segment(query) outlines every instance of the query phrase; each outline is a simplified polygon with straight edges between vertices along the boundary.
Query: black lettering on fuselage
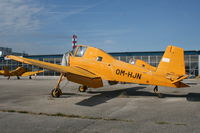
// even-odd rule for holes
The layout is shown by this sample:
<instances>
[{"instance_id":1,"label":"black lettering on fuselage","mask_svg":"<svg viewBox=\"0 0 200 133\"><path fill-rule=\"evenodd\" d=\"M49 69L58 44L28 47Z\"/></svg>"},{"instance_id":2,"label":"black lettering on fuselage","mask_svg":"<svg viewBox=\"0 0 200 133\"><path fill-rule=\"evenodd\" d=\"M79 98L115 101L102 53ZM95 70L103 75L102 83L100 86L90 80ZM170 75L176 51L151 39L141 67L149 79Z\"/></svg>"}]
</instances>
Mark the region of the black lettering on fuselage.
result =
<instances>
[{"instance_id":1,"label":"black lettering on fuselage","mask_svg":"<svg viewBox=\"0 0 200 133\"><path fill-rule=\"evenodd\" d=\"M133 73L132 72L128 72L128 77L133 77Z\"/></svg>"},{"instance_id":2,"label":"black lettering on fuselage","mask_svg":"<svg viewBox=\"0 0 200 133\"><path fill-rule=\"evenodd\" d=\"M142 75L143 74L137 73L134 74L133 72L127 72L124 70L116 69L116 75L125 76L130 77L128 78L141 79Z\"/></svg>"},{"instance_id":3,"label":"black lettering on fuselage","mask_svg":"<svg viewBox=\"0 0 200 133\"><path fill-rule=\"evenodd\" d=\"M117 75L120 75L120 69L117 69L116 72Z\"/></svg>"},{"instance_id":4,"label":"black lettering on fuselage","mask_svg":"<svg viewBox=\"0 0 200 133\"><path fill-rule=\"evenodd\" d=\"M139 74L137 75L137 79L141 79L141 76L143 75Z\"/></svg>"},{"instance_id":5,"label":"black lettering on fuselage","mask_svg":"<svg viewBox=\"0 0 200 133\"><path fill-rule=\"evenodd\" d=\"M120 75L124 76L126 74L125 71L126 70L121 70L120 73Z\"/></svg>"}]
</instances>

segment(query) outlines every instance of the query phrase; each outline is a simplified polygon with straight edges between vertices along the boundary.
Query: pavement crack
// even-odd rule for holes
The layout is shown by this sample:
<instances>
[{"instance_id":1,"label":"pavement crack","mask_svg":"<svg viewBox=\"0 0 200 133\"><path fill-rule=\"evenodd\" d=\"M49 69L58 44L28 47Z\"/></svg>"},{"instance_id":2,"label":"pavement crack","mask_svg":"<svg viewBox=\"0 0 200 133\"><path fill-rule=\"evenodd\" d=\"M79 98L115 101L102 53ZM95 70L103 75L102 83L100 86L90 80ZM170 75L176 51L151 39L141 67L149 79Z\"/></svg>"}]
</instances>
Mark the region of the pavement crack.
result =
<instances>
[{"instance_id":1,"label":"pavement crack","mask_svg":"<svg viewBox=\"0 0 200 133\"><path fill-rule=\"evenodd\" d=\"M77 115L71 114L55 113L46 113L40 112L40 113L28 111L18 110L0 110L0 112L14 113L25 114L35 115L42 116L50 116L57 117L72 118L86 119L93 120L99 120L108 121L112 121L127 122L135 122L132 120L128 120L113 118L98 117L88 116Z\"/></svg>"},{"instance_id":2,"label":"pavement crack","mask_svg":"<svg viewBox=\"0 0 200 133\"><path fill-rule=\"evenodd\" d=\"M175 123L164 121L159 121L155 122L156 124L163 125L167 125L171 124L179 126L187 126L187 124L185 123Z\"/></svg>"}]
</instances>

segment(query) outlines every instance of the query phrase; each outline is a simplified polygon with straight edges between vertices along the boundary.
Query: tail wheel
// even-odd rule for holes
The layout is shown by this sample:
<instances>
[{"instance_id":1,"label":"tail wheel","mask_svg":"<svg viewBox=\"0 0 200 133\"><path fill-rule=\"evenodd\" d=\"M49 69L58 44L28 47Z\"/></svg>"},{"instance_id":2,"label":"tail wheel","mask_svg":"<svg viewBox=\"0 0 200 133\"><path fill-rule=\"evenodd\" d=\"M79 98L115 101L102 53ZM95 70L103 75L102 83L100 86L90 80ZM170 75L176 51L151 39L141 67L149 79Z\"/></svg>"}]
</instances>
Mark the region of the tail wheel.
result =
<instances>
[{"instance_id":1,"label":"tail wheel","mask_svg":"<svg viewBox=\"0 0 200 133\"><path fill-rule=\"evenodd\" d=\"M62 96L62 92L60 88L56 88L54 89L53 89L51 93L52 97L58 97L56 98L60 97L61 94Z\"/></svg>"},{"instance_id":2,"label":"tail wheel","mask_svg":"<svg viewBox=\"0 0 200 133\"><path fill-rule=\"evenodd\" d=\"M84 92L88 89L87 86L79 86L79 92Z\"/></svg>"},{"instance_id":3,"label":"tail wheel","mask_svg":"<svg viewBox=\"0 0 200 133\"><path fill-rule=\"evenodd\" d=\"M154 92L158 97L159 98L163 98L163 95L162 94L158 92L158 86L155 86L154 91Z\"/></svg>"}]
</instances>

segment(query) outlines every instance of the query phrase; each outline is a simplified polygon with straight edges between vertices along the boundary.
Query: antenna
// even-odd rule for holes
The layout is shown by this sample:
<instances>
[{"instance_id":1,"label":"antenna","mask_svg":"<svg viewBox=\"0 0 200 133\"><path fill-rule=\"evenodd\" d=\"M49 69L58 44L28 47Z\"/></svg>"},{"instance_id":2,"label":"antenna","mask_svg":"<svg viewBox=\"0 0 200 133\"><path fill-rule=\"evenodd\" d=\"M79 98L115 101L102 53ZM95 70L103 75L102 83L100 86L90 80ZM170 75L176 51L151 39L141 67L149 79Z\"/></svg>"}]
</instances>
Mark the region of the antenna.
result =
<instances>
[{"instance_id":1,"label":"antenna","mask_svg":"<svg viewBox=\"0 0 200 133\"><path fill-rule=\"evenodd\" d=\"M77 35L74 34L72 37L72 45L73 49L76 47L77 43Z\"/></svg>"}]
</instances>

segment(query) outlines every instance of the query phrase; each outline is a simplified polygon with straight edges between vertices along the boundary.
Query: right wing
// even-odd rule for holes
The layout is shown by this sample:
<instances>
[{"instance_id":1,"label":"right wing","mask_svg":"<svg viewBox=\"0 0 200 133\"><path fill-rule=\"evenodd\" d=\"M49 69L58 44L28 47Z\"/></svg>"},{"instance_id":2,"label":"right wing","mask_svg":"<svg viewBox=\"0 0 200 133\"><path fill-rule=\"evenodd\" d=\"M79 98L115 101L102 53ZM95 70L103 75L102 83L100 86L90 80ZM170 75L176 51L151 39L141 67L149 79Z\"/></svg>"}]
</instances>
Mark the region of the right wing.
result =
<instances>
[{"instance_id":1,"label":"right wing","mask_svg":"<svg viewBox=\"0 0 200 133\"><path fill-rule=\"evenodd\" d=\"M66 74L67 79L73 82L80 83L78 84L88 85L86 86L95 88L99 87L102 87L103 85L101 78L102 77L97 76L97 75L86 70L78 67L66 66L64 66L56 64L45 62L37 60L30 59L17 56L9 55L5 57L15 60L16 61L17 61L28 64L36 66L50 70Z\"/></svg>"}]
</instances>

